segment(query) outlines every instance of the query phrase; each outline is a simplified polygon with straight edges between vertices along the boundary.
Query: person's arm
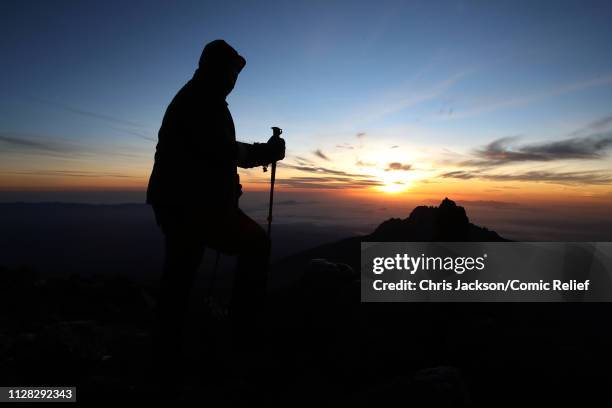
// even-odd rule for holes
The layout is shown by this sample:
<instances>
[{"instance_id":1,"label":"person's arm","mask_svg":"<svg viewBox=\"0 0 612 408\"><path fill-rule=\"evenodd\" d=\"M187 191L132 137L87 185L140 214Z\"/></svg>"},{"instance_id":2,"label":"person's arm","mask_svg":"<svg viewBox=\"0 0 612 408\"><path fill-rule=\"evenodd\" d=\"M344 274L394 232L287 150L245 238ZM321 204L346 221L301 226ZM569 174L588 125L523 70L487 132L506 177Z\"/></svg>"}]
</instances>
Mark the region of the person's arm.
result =
<instances>
[{"instance_id":1,"label":"person's arm","mask_svg":"<svg viewBox=\"0 0 612 408\"><path fill-rule=\"evenodd\" d=\"M244 168L251 168L266 165L283 159L285 155L285 141L281 138L272 138L266 143L256 143L252 144L240 142L236 142L237 158L238 166Z\"/></svg>"}]
</instances>

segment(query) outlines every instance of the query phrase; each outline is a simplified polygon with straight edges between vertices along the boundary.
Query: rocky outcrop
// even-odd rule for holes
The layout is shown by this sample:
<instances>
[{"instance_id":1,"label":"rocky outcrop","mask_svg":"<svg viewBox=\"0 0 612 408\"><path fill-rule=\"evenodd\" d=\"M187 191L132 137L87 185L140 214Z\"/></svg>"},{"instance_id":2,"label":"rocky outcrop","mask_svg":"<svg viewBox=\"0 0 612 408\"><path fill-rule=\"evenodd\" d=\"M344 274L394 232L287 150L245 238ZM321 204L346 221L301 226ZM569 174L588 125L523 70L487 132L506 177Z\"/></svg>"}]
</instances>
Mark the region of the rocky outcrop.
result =
<instances>
[{"instance_id":1,"label":"rocky outcrop","mask_svg":"<svg viewBox=\"0 0 612 408\"><path fill-rule=\"evenodd\" d=\"M360 270L360 242L430 242L434 241L449 242L496 242L509 241L495 232L471 223L464 208L446 197L438 207L430 206L417 206L406 219L392 218L383 222L371 233L367 235L352 237L331 243L322 245L283 259L272 266L274 271L278 271L271 285L280 287L294 284L304 273L308 272L305 266L310 265L310 260L319 258L335 263L346 264L356 271Z\"/></svg>"},{"instance_id":2,"label":"rocky outcrop","mask_svg":"<svg viewBox=\"0 0 612 408\"><path fill-rule=\"evenodd\" d=\"M392 218L382 223L372 234L368 235L366 241L390 242L395 241L426 241L471 242L507 241L495 232L475 225L470 222L465 209L446 197L438 207L428 206L417 206L406 219Z\"/></svg>"}]
</instances>

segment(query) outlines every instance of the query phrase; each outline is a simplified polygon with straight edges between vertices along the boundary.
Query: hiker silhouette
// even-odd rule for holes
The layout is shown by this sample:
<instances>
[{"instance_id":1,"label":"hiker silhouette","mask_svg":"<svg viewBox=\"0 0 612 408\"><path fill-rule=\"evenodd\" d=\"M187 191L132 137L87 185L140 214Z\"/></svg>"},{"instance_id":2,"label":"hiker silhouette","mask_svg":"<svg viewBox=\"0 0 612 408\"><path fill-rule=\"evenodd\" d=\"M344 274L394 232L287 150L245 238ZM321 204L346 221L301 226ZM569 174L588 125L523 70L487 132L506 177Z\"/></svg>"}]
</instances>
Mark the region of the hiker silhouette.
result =
<instances>
[{"instance_id":1,"label":"hiker silhouette","mask_svg":"<svg viewBox=\"0 0 612 408\"><path fill-rule=\"evenodd\" d=\"M270 248L270 241L264 230L258 224L239 209L238 200L242 192L237 167L250 168L264 165L285 158L285 141L280 138L272 138L266 143L247 144L236 141L234 124L226 100L247 60L223 40L215 40L205 46L193 77L180 89L167 108L159 131L154 163L147 190L147 203L152 205L156 220L165 237L165 258L156 313L157 323L154 335L154 357L159 360L159 368L174 376L181 353L183 317L189 301L189 294L206 246L238 258L236 275L229 311L229 316L239 336L247 330L262 309L265 295Z\"/></svg>"}]
</instances>

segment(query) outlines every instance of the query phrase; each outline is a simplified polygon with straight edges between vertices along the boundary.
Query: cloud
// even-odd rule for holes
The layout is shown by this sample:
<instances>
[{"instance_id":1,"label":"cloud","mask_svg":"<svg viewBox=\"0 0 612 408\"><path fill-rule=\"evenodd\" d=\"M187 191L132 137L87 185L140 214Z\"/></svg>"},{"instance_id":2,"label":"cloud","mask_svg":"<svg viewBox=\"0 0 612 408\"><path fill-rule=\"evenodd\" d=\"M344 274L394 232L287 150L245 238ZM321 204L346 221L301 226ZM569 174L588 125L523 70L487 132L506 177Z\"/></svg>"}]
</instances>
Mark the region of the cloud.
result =
<instances>
[{"instance_id":1,"label":"cloud","mask_svg":"<svg viewBox=\"0 0 612 408\"><path fill-rule=\"evenodd\" d=\"M388 167L384 170L387 171L408 171L412 169L412 165L410 164L403 164L399 162L393 162L388 164Z\"/></svg>"},{"instance_id":2,"label":"cloud","mask_svg":"<svg viewBox=\"0 0 612 408\"><path fill-rule=\"evenodd\" d=\"M612 147L612 132L604 132L582 137L572 137L557 141L519 146L515 147L511 146L518 138L514 137L507 137L498 139L490 143L483 148L476 150L475 155L479 158L475 160L467 160L460 164L464 166L473 166L484 167L500 165L509 163L533 161L546 162L558 160L578 159L585 160L594 160L603 158L607 152L608 148Z\"/></svg>"},{"instance_id":3,"label":"cloud","mask_svg":"<svg viewBox=\"0 0 612 408\"><path fill-rule=\"evenodd\" d=\"M541 182L566 185L603 185L612 184L612 176L606 173L598 171L575 171L565 172L543 171L530 171L521 173L495 174L487 173L480 171L450 171L438 176L442 178L452 178L465 180L474 178L501 182L510 181L533 182Z\"/></svg>"},{"instance_id":4,"label":"cloud","mask_svg":"<svg viewBox=\"0 0 612 408\"><path fill-rule=\"evenodd\" d=\"M563 159L601 159L605 154L607 149L612 146L612 132L596 134L581 138L569 138L564 140L542 144L526 146L521 149L526 152L542 156L550 160Z\"/></svg>"},{"instance_id":5,"label":"cloud","mask_svg":"<svg viewBox=\"0 0 612 408\"><path fill-rule=\"evenodd\" d=\"M74 107L69 105L35 97L28 97L28 99L37 103L49 106L69 112L78 115L103 121L109 124L119 125L125 127L121 127L109 125L109 127L117 131L147 140L157 142L156 138L150 136L152 132L145 126L137 122L105 114L90 111Z\"/></svg>"},{"instance_id":6,"label":"cloud","mask_svg":"<svg viewBox=\"0 0 612 408\"><path fill-rule=\"evenodd\" d=\"M78 108L64 104L51 101L44 99L33 97L28 99L30 99L35 102L58 108L72 113L105 121L117 124L124 125L132 127L141 128L146 128L143 125L132 121L121 118L119 118L109 115L94 112Z\"/></svg>"},{"instance_id":7,"label":"cloud","mask_svg":"<svg viewBox=\"0 0 612 408\"><path fill-rule=\"evenodd\" d=\"M366 134L365 132L358 132L356 135L356 136L359 140L359 148L362 149L363 147L363 139L365 138Z\"/></svg>"},{"instance_id":8,"label":"cloud","mask_svg":"<svg viewBox=\"0 0 612 408\"><path fill-rule=\"evenodd\" d=\"M605 87L612 85L612 72L601 76L566 84L562 84L552 88L530 94L525 94L515 97L505 97L495 100L489 101L486 103L468 110L453 114L452 116L448 116L448 118L464 118L486 113L500 109L524 106L537 101L592 88Z\"/></svg>"},{"instance_id":9,"label":"cloud","mask_svg":"<svg viewBox=\"0 0 612 408\"><path fill-rule=\"evenodd\" d=\"M353 150L355 147L348 143L344 143L342 144L336 145L336 148L345 149Z\"/></svg>"},{"instance_id":10,"label":"cloud","mask_svg":"<svg viewBox=\"0 0 612 408\"><path fill-rule=\"evenodd\" d=\"M82 150L79 146L47 137L34 137L34 136L11 133L0 132L0 145L5 145L6 149L15 151L54 155L64 156L76 153Z\"/></svg>"},{"instance_id":11,"label":"cloud","mask_svg":"<svg viewBox=\"0 0 612 408\"><path fill-rule=\"evenodd\" d=\"M51 176L74 177L89 177L94 178L105 177L128 178L136 178L138 177L119 173L105 172L82 171L80 170L73 171L71 170L38 170L36 171L16 171L11 173L16 174L26 175L47 176Z\"/></svg>"},{"instance_id":12,"label":"cloud","mask_svg":"<svg viewBox=\"0 0 612 408\"><path fill-rule=\"evenodd\" d=\"M610 114L593 121L571 133L570 136L576 136L582 134L586 132L600 131L605 129L612 125L612 114Z\"/></svg>"},{"instance_id":13,"label":"cloud","mask_svg":"<svg viewBox=\"0 0 612 408\"><path fill-rule=\"evenodd\" d=\"M159 140L155 137L150 136L143 131L127 129L109 125L109 128L113 129L120 132L138 137L145 140L153 142L157 142Z\"/></svg>"},{"instance_id":14,"label":"cloud","mask_svg":"<svg viewBox=\"0 0 612 408\"><path fill-rule=\"evenodd\" d=\"M348 177L291 177L289 178L277 180L277 183L288 187L299 188L339 189L356 188L365 188L385 185L381 181L370 179L360 179L356 180Z\"/></svg>"},{"instance_id":15,"label":"cloud","mask_svg":"<svg viewBox=\"0 0 612 408\"><path fill-rule=\"evenodd\" d=\"M300 165L311 165L315 163L311 160L307 158L305 158L301 156L295 156L295 161Z\"/></svg>"},{"instance_id":16,"label":"cloud","mask_svg":"<svg viewBox=\"0 0 612 408\"><path fill-rule=\"evenodd\" d=\"M609 125L612 124L612 114L610 114L591 123L587 126L590 129L596 130L605 128Z\"/></svg>"},{"instance_id":17,"label":"cloud","mask_svg":"<svg viewBox=\"0 0 612 408\"><path fill-rule=\"evenodd\" d=\"M320 158L326 160L326 161L330 161L329 157L327 157L319 148L312 153L314 154Z\"/></svg>"},{"instance_id":18,"label":"cloud","mask_svg":"<svg viewBox=\"0 0 612 408\"><path fill-rule=\"evenodd\" d=\"M99 155L103 155L107 157L114 156L118 156L134 158L141 156L127 152L119 146L111 150L100 146L85 145L81 143L77 143L53 136L31 135L0 131L0 153L7 151L64 158L66 157L73 158L77 155L84 156Z\"/></svg>"},{"instance_id":19,"label":"cloud","mask_svg":"<svg viewBox=\"0 0 612 408\"><path fill-rule=\"evenodd\" d=\"M417 83L407 82L403 85L393 87L393 90L377 97L369 98L374 101L369 106L365 106L363 110L359 110L354 116L347 121L349 123L366 123L382 119L390 115L395 114L411 107L420 105L424 103L438 98L448 92L448 90L465 77L478 70L469 67L468 69L458 72L445 79L425 87L420 87Z\"/></svg>"},{"instance_id":20,"label":"cloud","mask_svg":"<svg viewBox=\"0 0 612 408\"><path fill-rule=\"evenodd\" d=\"M360 167L374 167L378 164L377 163L367 162L361 161L363 160L358 160L355 164Z\"/></svg>"},{"instance_id":21,"label":"cloud","mask_svg":"<svg viewBox=\"0 0 612 408\"><path fill-rule=\"evenodd\" d=\"M277 164L280 167L290 168L319 175L325 175L325 174L342 176L358 178L367 178L372 176L362 174L348 173L344 171L340 170L331 169L319 166L295 165L281 162Z\"/></svg>"},{"instance_id":22,"label":"cloud","mask_svg":"<svg viewBox=\"0 0 612 408\"><path fill-rule=\"evenodd\" d=\"M390 147L392 148L391 149L399 148L399 145L394 145Z\"/></svg>"},{"instance_id":23,"label":"cloud","mask_svg":"<svg viewBox=\"0 0 612 408\"><path fill-rule=\"evenodd\" d=\"M471 179L477 177L478 177L478 172L462 171L450 171L452 172L447 172L440 175L439 177L444 178L454 178L468 180L466 179Z\"/></svg>"}]
</instances>

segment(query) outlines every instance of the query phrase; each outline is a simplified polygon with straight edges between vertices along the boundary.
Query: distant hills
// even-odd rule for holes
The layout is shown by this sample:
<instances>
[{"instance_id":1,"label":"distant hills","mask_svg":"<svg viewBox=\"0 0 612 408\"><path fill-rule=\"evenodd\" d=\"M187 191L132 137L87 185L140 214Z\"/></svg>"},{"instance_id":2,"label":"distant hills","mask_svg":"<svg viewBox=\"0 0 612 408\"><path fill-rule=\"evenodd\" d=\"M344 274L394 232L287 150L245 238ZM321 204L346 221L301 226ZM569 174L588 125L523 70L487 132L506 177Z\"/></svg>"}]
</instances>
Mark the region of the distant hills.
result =
<instances>
[{"instance_id":1,"label":"distant hills","mask_svg":"<svg viewBox=\"0 0 612 408\"><path fill-rule=\"evenodd\" d=\"M0 266L13 267L26 266L43 273L91 275L98 273L108 275L113 274L157 280L160 274L163 261L163 237L156 224L151 207L144 204L98 204L42 202L32 203L17 202L13 203L0 203ZM353 229L348 226L328 226L309 223L275 223L273 230L273 261L315 246L353 235ZM202 275L210 272L214 259L214 251L207 250L202 265ZM233 268L233 259L227 255L221 258L220 270Z\"/></svg>"}]
</instances>

